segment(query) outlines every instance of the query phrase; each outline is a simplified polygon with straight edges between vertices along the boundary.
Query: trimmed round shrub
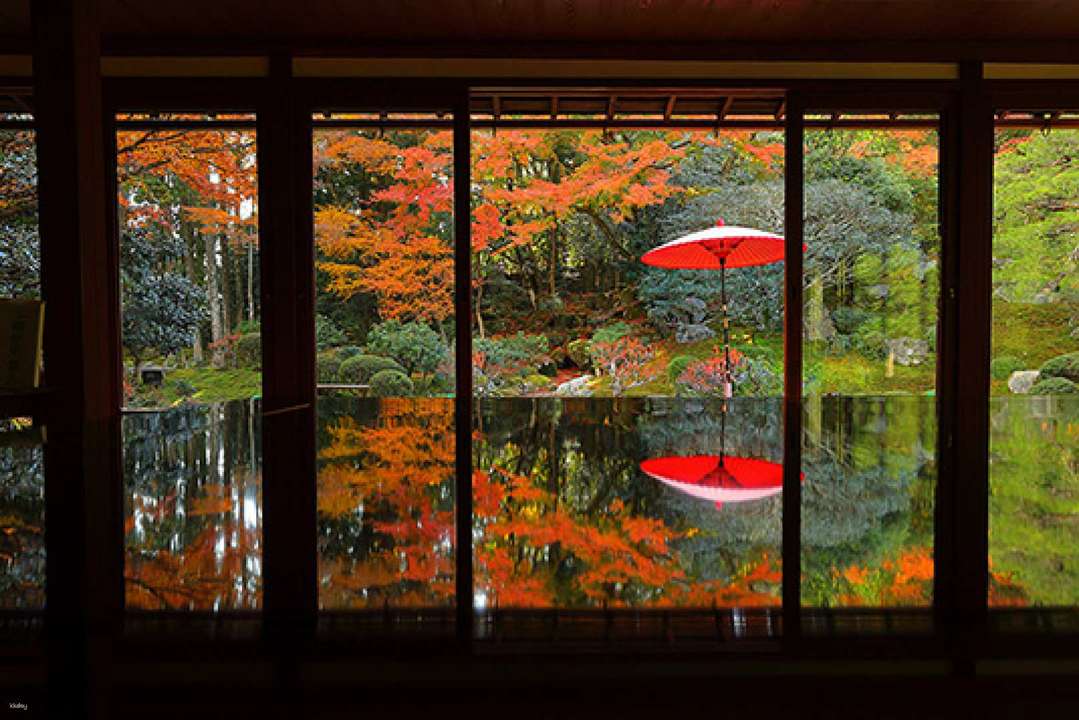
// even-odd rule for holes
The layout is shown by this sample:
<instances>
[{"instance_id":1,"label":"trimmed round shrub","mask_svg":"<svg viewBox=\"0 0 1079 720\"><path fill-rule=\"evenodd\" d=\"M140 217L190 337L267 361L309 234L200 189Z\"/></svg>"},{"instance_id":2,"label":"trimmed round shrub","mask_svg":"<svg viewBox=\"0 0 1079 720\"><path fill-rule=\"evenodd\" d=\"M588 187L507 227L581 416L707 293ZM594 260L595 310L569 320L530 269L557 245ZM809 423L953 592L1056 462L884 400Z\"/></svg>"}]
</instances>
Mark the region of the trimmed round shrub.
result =
<instances>
[{"instance_id":1,"label":"trimmed round shrub","mask_svg":"<svg viewBox=\"0 0 1079 720\"><path fill-rule=\"evenodd\" d=\"M242 335L236 340L234 348L236 362L239 367L252 368L257 368L261 367L261 336L257 333L251 333Z\"/></svg>"},{"instance_id":2,"label":"trimmed round shrub","mask_svg":"<svg viewBox=\"0 0 1079 720\"><path fill-rule=\"evenodd\" d=\"M680 355L671 359L667 367L667 375L670 382L675 383L684 372L689 365L695 362L696 358L686 355Z\"/></svg>"},{"instance_id":3,"label":"trimmed round shrub","mask_svg":"<svg viewBox=\"0 0 1079 720\"><path fill-rule=\"evenodd\" d=\"M333 351L341 361L363 354L362 348L352 345L337 347Z\"/></svg>"},{"instance_id":4,"label":"trimmed round shrub","mask_svg":"<svg viewBox=\"0 0 1079 720\"><path fill-rule=\"evenodd\" d=\"M342 383L351 384L368 384L376 373L387 370L393 370L404 374L402 367L392 359L379 356L361 354L346 359L341 362L338 372L338 378Z\"/></svg>"},{"instance_id":5,"label":"trimmed round shrub","mask_svg":"<svg viewBox=\"0 0 1079 720\"><path fill-rule=\"evenodd\" d=\"M1074 383L1079 383L1079 351L1057 356L1047 361L1040 369L1040 377L1044 378L1049 377L1063 378Z\"/></svg>"},{"instance_id":6,"label":"trimmed round shrub","mask_svg":"<svg viewBox=\"0 0 1079 720\"><path fill-rule=\"evenodd\" d=\"M378 397L408 396L413 394L414 390L413 384L409 377L399 370L387 369L375 373L370 380L370 395Z\"/></svg>"},{"instance_id":7,"label":"trimmed round shrub","mask_svg":"<svg viewBox=\"0 0 1079 720\"><path fill-rule=\"evenodd\" d=\"M992 359L990 366L991 377L996 380L1007 380L1014 371L1024 370L1024 363L1015 357L1009 355L1005 355Z\"/></svg>"},{"instance_id":8,"label":"trimmed round shrub","mask_svg":"<svg viewBox=\"0 0 1079 720\"><path fill-rule=\"evenodd\" d=\"M317 374L318 382L323 383L334 383L338 381L339 369L343 361L335 352L324 352L318 354L316 360L317 366Z\"/></svg>"},{"instance_id":9,"label":"trimmed round shrub","mask_svg":"<svg viewBox=\"0 0 1079 720\"><path fill-rule=\"evenodd\" d=\"M1045 395L1074 394L1079 393L1079 385L1065 378L1059 377L1051 377L1049 378L1041 379L1032 386L1027 394L1032 395Z\"/></svg>"}]
</instances>

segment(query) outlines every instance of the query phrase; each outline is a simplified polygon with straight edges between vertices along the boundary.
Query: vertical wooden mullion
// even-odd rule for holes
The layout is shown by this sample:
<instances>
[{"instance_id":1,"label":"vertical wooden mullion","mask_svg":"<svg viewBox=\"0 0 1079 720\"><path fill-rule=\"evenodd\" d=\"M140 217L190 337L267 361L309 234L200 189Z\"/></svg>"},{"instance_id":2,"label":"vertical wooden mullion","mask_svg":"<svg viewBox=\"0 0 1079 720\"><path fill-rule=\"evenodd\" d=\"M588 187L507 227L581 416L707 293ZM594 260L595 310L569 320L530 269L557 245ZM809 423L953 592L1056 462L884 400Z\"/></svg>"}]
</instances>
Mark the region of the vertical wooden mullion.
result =
<instances>
[{"instance_id":1,"label":"vertical wooden mullion","mask_svg":"<svg viewBox=\"0 0 1079 720\"><path fill-rule=\"evenodd\" d=\"M951 102L940 116L938 199L941 247L940 297L938 307L936 389L937 445L937 480L934 511L934 621L936 634L947 641L953 640L952 631L957 616L956 571L958 560L956 555L957 485L959 481L955 456L955 441L958 423L956 395L960 367L957 343L958 323L957 289L959 284L958 213L961 150L957 102Z\"/></svg>"},{"instance_id":2,"label":"vertical wooden mullion","mask_svg":"<svg viewBox=\"0 0 1079 720\"><path fill-rule=\"evenodd\" d=\"M58 717L107 716L112 647L123 604L122 555L116 551L124 536L119 454L120 349L116 252L108 218L110 162L101 94L99 17L96 2L49 2L37 0L31 2L42 293L46 303L44 350L45 383L52 392L45 416L49 438L45 445L46 641L50 714Z\"/></svg>"},{"instance_id":3,"label":"vertical wooden mullion","mask_svg":"<svg viewBox=\"0 0 1079 720\"><path fill-rule=\"evenodd\" d=\"M784 296L784 420L783 492L782 511L783 638L785 646L796 643L801 634L801 451L802 447L803 285L804 185L804 134L803 101L799 94L790 93L787 100L785 151L785 211L784 234L785 239Z\"/></svg>"},{"instance_id":4,"label":"vertical wooden mullion","mask_svg":"<svg viewBox=\"0 0 1079 720\"><path fill-rule=\"evenodd\" d=\"M291 59L277 54L271 58L271 74L257 116L258 177L263 367L263 604L267 635L284 642L286 650L313 631L317 608L316 493L315 470L314 283L313 230L311 220L311 144L309 116L297 98L291 76Z\"/></svg>"},{"instance_id":5,"label":"vertical wooden mullion","mask_svg":"<svg viewBox=\"0 0 1079 720\"><path fill-rule=\"evenodd\" d=\"M981 63L974 62L961 64L958 118L959 147L957 189L956 316L963 321L956 323L955 418L962 418L962 430L954 436L955 485L953 518L956 544L954 575L956 584L953 620L964 636L972 641L984 630L987 616L988 574L989 377L991 316L993 148L993 117L991 105L983 89Z\"/></svg>"},{"instance_id":6,"label":"vertical wooden mullion","mask_svg":"<svg viewBox=\"0 0 1079 720\"><path fill-rule=\"evenodd\" d=\"M466 650L470 645L474 633L472 525L472 418L473 413L471 303L471 158L469 89L462 86L453 108L454 196L455 361L456 503L455 523L456 591L456 630L459 643Z\"/></svg>"}]
</instances>

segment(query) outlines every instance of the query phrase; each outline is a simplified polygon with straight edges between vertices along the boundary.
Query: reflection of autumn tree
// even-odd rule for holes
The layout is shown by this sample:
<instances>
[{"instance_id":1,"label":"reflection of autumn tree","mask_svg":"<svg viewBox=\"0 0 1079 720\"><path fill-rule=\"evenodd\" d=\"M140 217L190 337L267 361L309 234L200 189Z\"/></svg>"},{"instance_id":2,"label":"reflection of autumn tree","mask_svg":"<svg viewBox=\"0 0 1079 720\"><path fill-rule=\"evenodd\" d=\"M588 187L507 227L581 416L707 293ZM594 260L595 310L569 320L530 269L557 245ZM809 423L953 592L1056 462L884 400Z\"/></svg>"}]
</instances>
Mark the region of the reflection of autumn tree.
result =
<instances>
[{"instance_id":1,"label":"reflection of autumn tree","mask_svg":"<svg viewBox=\"0 0 1079 720\"><path fill-rule=\"evenodd\" d=\"M361 423L349 415L337 416L325 427L326 441L319 454L318 507L320 518L320 603L325 607L358 607L386 604L413 606L452 604L454 591L453 510L454 445L452 400L390 398L347 406L358 413L366 405L377 402L377 417Z\"/></svg>"},{"instance_id":2,"label":"reflection of autumn tree","mask_svg":"<svg viewBox=\"0 0 1079 720\"><path fill-rule=\"evenodd\" d=\"M641 438L636 429L642 403L593 400L553 402L484 401L479 411L482 434L477 437L474 484L477 589L486 605L540 607L607 606L755 606L776 604L780 578L777 559L759 543L739 541L728 547L698 549L702 536L713 536L726 519L708 505L709 516L700 523L689 520L696 506L641 475L637 465Z\"/></svg>"},{"instance_id":3,"label":"reflection of autumn tree","mask_svg":"<svg viewBox=\"0 0 1079 720\"><path fill-rule=\"evenodd\" d=\"M254 404L236 403L219 406L186 407L166 413L128 416L124 420L126 493L127 497L125 582L128 607L147 609L233 609L256 608L261 604L260 556L261 539L258 407Z\"/></svg>"},{"instance_id":4,"label":"reflection of autumn tree","mask_svg":"<svg viewBox=\"0 0 1079 720\"><path fill-rule=\"evenodd\" d=\"M204 526L178 550L149 547L129 548L125 573L127 606L148 609L233 609L258 606L259 593L246 578L250 556L258 554L259 534L256 529L237 526L231 519L240 504L225 485L201 487L201 495L191 498L185 516ZM143 498L135 498L132 511L143 518L167 526L170 515L176 512L175 496L157 502ZM133 514L126 520L125 533L134 531L136 520Z\"/></svg>"},{"instance_id":5,"label":"reflection of autumn tree","mask_svg":"<svg viewBox=\"0 0 1079 720\"><path fill-rule=\"evenodd\" d=\"M473 476L475 527L481 528L476 546L477 571L486 603L497 606L520 607L583 605L718 605L747 606L775 604L771 593L757 589L758 584L777 584L781 577L766 555L741 569L731 582L694 582L687 576L669 543L681 535L659 519L636 513L617 498L588 514L575 512L572 506L525 477L496 466L490 472L476 471Z\"/></svg>"},{"instance_id":6,"label":"reflection of autumn tree","mask_svg":"<svg viewBox=\"0 0 1079 720\"><path fill-rule=\"evenodd\" d=\"M934 565L931 549L926 547L913 547L900 550L894 557L886 559L877 567L851 565L843 569L833 568L831 580L840 606L875 606L879 607L926 606L932 604L932 587L934 576ZM990 571L990 606L1025 606L1027 602L1025 590L1009 575Z\"/></svg>"}]
</instances>

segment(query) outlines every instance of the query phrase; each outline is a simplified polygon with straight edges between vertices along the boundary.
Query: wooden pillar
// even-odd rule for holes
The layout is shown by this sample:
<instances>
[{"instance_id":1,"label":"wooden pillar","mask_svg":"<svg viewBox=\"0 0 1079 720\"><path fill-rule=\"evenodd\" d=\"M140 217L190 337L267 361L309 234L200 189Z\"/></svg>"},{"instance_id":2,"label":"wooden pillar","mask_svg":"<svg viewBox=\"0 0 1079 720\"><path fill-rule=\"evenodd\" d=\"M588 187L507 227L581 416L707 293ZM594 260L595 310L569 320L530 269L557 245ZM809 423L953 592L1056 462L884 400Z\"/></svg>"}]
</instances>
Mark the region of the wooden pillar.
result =
<instances>
[{"instance_id":1,"label":"wooden pillar","mask_svg":"<svg viewBox=\"0 0 1079 720\"><path fill-rule=\"evenodd\" d=\"M801 485L800 481L802 436L803 292L804 164L804 123L802 98L791 93L787 100L785 155L785 210L784 233L785 240L784 279L784 438L782 515L783 635L785 646L798 640L801 634Z\"/></svg>"},{"instance_id":2,"label":"wooden pillar","mask_svg":"<svg viewBox=\"0 0 1079 720\"><path fill-rule=\"evenodd\" d=\"M59 717L107 716L106 700L112 636L118 626L123 600L123 554L122 489L119 456L120 363L117 295L117 253L108 217L115 201L108 190L101 98L99 31L96 0L32 0L34 87L43 296L46 302L45 350L45 384L53 391L47 416L46 473L46 621L50 713Z\"/></svg>"},{"instance_id":3,"label":"wooden pillar","mask_svg":"<svg viewBox=\"0 0 1079 720\"><path fill-rule=\"evenodd\" d=\"M313 632L317 609L315 413L314 253L311 202L312 183L310 119L293 91L290 57L282 55L271 57L271 75L257 117L260 235L263 378L263 599L267 636L285 643L284 652Z\"/></svg>"},{"instance_id":4,"label":"wooden pillar","mask_svg":"<svg viewBox=\"0 0 1079 720\"><path fill-rule=\"evenodd\" d=\"M954 600L950 604L948 621L960 631L962 637L973 641L985 628L988 587L989 376L991 319L993 144L993 111L982 85L981 63L962 64L957 117L955 199L957 213L956 244L950 271L954 279L954 349L952 406L954 415L952 434L946 441L952 446L952 517L954 529Z\"/></svg>"},{"instance_id":5,"label":"wooden pillar","mask_svg":"<svg viewBox=\"0 0 1079 720\"><path fill-rule=\"evenodd\" d=\"M454 244L456 384L455 388L456 518L455 536L457 625L458 640L464 649L470 647L475 619L473 602L472 493L472 419L473 413L471 303L471 151L469 97L467 88L462 88L454 109L454 207L455 227Z\"/></svg>"}]
</instances>

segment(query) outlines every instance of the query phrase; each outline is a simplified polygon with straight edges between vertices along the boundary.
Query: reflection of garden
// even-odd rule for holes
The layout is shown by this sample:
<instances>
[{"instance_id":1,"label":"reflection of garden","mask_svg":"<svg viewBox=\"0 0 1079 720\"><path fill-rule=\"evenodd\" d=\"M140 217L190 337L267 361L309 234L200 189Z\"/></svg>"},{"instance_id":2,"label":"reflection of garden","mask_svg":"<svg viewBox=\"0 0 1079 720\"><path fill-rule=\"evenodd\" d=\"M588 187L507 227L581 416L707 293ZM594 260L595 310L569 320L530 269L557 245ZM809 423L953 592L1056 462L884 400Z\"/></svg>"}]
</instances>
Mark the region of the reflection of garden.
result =
<instances>
[{"instance_id":1,"label":"reflection of garden","mask_svg":"<svg viewBox=\"0 0 1079 720\"><path fill-rule=\"evenodd\" d=\"M779 604L782 500L779 496L721 507L683 494L641 474L639 461L660 454L717 453L722 442L726 453L779 460L782 452L779 401L734 401L721 434L720 404L695 400L504 399L480 401L475 418L474 529L477 604L482 607L683 606L743 606ZM444 604L452 599L452 403L447 400L369 400L326 404L323 414L319 504L322 603L325 607ZM926 604L931 601L934 407L931 401L899 399L859 401L823 399L807 426L803 541L805 601L818 605L867 604Z\"/></svg>"},{"instance_id":2,"label":"reflection of garden","mask_svg":"<svg viewBox=\"0 0 1079 720\"><path fill-rule=\"evenodd\" d=\"M477 603L486 607L778 605L781 580L781 496L717 507L646 477L638 461L666 454L716 454L721 444L727 454L779 461L782 453L780 401L736 399L729 405L724 432L719 400L498 399L480 401L475 419L474 528ZM320 403L319 506L320 603L325 608L447 605L454 601L453 405L450 399L327 400ZM806 404L803 455L802 593L807 606L926 605L932 601L932 570L935 412L931 398L823 398ZM220 609L258 607L260 582L259 431L256 409L244 402L125 417L127 597L130 608ZM1079 595L1074 544L1076 453L1079 404L1062 399L998 400L993 407L993 472L1007 471L1008 483L994 483L991 501L991 602L995 605L1074 603ZM44 584L43 504L40 447L12 443L0 449L3 477L0 596L5 607L41 607Z\"/></svg>"},{"instance_id":3,"label":"reflection of garden","mask_svg":"<svg viewBox=\"0 0 1079 720\"><path fill-rule=\"evenodd\" d=\"M1079 530L1079 397L1059 397L1005 398L993 399L990 408L991 431L990 552L994 583L991 589L990 602L993 606L1033 603L1043 605L1074 605L1079 603L1079 544L1075 541Z\"/></svg>"},{"instance_id":4,"label":"reflection of garden","mask_svg":"<svg viewBox=\"0 0 1079 720\"><path fill-rule=\"evenodd\" d=\"M126 600L128 607L144 609L186 609L213 610L257 608L261 602L261 463L259 410L255 403L234 402L225 404L174 410L166 413L129 415L124 418L125 534L126 559L125 566Z\"/></svg>"},{"instance_id":5,"label":"reflection of garden","mask_svg":"<svg viewBox=\"0 0 1079 720\"><path fill-rule=\"evenodd\" d=\"M25 427L18 421L0 421L0 490L0 609L41 609L44 605L45 548L44 527L45 513L43 455L40 435L35 430Z\"/></svg>"}]
</instances>

